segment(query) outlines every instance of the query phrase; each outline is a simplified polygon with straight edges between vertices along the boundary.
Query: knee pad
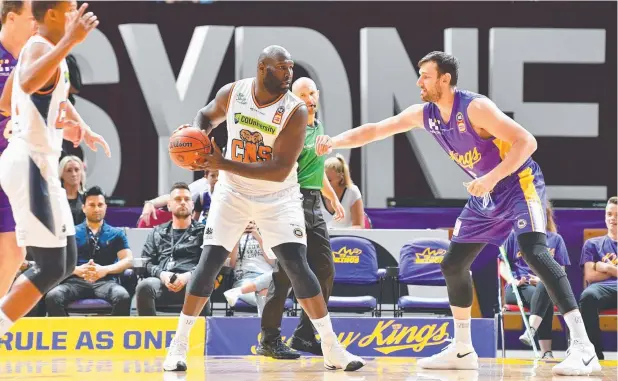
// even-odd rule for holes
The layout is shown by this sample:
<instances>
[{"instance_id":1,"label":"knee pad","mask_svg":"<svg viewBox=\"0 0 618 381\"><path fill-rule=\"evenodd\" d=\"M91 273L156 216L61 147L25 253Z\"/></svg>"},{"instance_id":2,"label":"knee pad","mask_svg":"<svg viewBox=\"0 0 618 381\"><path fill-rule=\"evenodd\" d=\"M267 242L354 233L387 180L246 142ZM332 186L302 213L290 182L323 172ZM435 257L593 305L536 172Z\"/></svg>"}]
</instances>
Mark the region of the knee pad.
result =
<instances>
[{"instance_id":1,"label":"knee pad","mask_svg":"<svg viewBox=\"0 0 618 381\"><path fill-rule=\"evenodd\" d=\"M223 246L212 246L204 246L203 251L197 266L191 277L191 281L189 283L188 292L192 295L199 297L210 297L215 287L215 281L220 271L229 255L229 252Z\"/></svg>"},{"instance_id":2,"label":"knee pad","mask_svg":"<svg viewBox=\"0 0 618 381\"><path fill-rule=\"evenodd\" d=\"M545 233L531 232L522 234L517 237L519 246L524 259L531 269L536 273L543 283L554 304L558 306L559 310L564 314L578 308L577 303L564 270L551 256L548 249L546 241L546 237Z\"/></svg>"},{"instance_id":3,"label":"knee pad","mask_svg":"<svg viewBox=\"0 0 618 381\"><path fill-rule=\"evenodd\" d=\"M298 299L303 299L312 298L320 294L321 289L317 278L308 266L307 259L306 246L298 243L285 243L272 248L281 266L290 279L295 294Z\"/></svg>"},{"instance_id":4,"label":"knee pad","mask_svg":"<svg viewBox=\"0 0 618 381\"><path fill-rule=\"evenodd\" d=\"M31 281L42 294L45 294L59 283L65 278L66 268L66 248L51 248L29 247L28 249L36 264L24 272L24 276Z\"/></svg>"}]
</instances>

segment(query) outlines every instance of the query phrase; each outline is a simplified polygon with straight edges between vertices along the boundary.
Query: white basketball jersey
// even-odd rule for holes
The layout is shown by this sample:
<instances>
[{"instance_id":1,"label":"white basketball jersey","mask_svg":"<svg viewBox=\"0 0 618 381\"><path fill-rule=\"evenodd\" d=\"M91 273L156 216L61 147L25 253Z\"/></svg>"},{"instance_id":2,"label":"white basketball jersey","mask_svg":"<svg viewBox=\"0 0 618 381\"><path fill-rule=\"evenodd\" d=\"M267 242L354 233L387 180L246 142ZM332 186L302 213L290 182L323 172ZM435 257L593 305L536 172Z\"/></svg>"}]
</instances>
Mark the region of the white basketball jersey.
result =
<instances>
[{"instance_id":1,"label":"white basketball jersey","mask_svg":"<svg viewBox=\"0 0 618 381\"><path fill-rule=\"evenodd\" d=\"M290 117L304 102L299 98L289 91L267 105L258 105L254 97L254 84L255 78L248 78L236 82L233 86L229 99L227 115L227 124L228 136L226 154L227 159L249 163L273 159L273 148L275 140L286 125ZM284 182L277 182L247 178L223 171L220 173L219 181L230 186L235 190L243 194L253 196L268 195L291 187L298 184L296 164Z\"/></svg>"},{"instance_id":2,"label":"white basketball jersey","mask_svg":"<svg viewBox=\"0 0 618 381\"><path fill-rule=\"evenodd\" d=\"M63 130L55 126L65 117L69 91L70 87L68 67L65 60L62 61L55 75L56 81L54 87L46 91L27 94L21 89L19 75L22 57L21 53L15 70L12 95L12 110L13 132L12 139L20 139L26 142L31 151L48 154L60 155L62 150ZM30 38L22 50L22 54L35 43L43 43L53 47L53 44L42 36L36 35Z\"/></svg>"}]
</instances>

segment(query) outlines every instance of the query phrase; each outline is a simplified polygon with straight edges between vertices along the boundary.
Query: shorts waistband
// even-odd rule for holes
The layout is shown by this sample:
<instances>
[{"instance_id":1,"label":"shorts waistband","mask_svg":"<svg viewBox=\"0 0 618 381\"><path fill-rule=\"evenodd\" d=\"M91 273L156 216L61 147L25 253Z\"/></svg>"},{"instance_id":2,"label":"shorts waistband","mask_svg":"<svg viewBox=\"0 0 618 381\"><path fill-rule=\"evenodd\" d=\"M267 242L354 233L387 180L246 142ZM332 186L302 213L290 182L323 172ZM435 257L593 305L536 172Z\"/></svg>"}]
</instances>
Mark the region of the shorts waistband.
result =
<instances>
[{"instance_id":1,"label":"shorts waistband","mask_svg":"<svg viewBox=\"0 0 618 381\"><path fill-rule=\"evenodd\" d=\"M301 192L303 196L310 197L310 196L315 197L319 197L321 193L320 190L313 189L301 188L300 191Z\"/></svg>"}]
</instances>

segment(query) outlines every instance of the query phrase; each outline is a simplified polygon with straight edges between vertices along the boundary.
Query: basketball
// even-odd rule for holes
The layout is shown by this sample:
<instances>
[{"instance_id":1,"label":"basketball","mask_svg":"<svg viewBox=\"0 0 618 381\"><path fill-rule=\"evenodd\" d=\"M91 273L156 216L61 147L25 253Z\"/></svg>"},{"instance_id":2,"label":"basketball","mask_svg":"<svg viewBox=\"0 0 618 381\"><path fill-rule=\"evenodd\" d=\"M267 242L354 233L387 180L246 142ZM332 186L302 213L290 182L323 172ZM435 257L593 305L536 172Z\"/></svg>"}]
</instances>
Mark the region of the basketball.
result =
<instances>
[{"instance_id":1,"label":"basketball","mask_svg":"<svg viewBox=\"0 0 618 381\"><path fill-rule=\"evenodd\" d=\"M208 138L202 134L200 129L193 127L187 127L177 131L170 136L169 147L169 154L172 161L178 166L185 169L192 170L191 166L196 160L203 162L202 155L211 153L212 146Z\"/></svg>"}]
</instances>

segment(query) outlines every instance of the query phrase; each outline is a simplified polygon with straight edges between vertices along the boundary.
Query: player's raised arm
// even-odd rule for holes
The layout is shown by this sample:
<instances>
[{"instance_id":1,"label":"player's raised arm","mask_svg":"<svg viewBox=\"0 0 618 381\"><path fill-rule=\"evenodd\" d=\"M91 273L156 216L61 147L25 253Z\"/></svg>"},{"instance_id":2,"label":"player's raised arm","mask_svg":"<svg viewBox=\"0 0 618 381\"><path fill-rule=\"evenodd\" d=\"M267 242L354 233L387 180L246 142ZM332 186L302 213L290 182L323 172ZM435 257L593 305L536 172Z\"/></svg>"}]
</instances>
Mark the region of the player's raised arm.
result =
<instances>
[{"instance_id":1,"label":"player's raised arm","mask_svg":"<svg viewBox=\"0 0 618 381\"><path fill-rule=\"evenodd\" d=\"M202 130L208 136L212 130L224 121L226 117L229 99L231 93L234 85L234 83L229 83L221 88L217 93L214 99L201 109L198 112L193 122L193 127L196 127Z\"/></svg>"},{"instance_id":2,"label":"player's raised arm","mask_svg":"<svg viewBox=\"0 0 618 381\"><path fill-rule=\"evenodd\" d=\"M99 23L96 16L91 12L85 13L88 4L84 3L77 11L70 12L67 16L67 26L65 34L55 47L52 48L46 44L40 43L34 43L30 48L25 50L22 54L19 74L20 86L25 93L31 94L42 89L54 86L58 78L58 68L60 64L75 46L83 41L91 30L93 30Z\"/></svg>"},{"instance_id":3,"label":"player's raised arm","mask_svg":"<svg viewBox=\"0 0 618 381\"><path fill-rule=\"evenodd\" d=\"M245 163L229 160L223 158L213 142L214 154L207 155L205 168L210 170L217 169L230 172L243 177L278 182L284 182L292 170L302 150L304 144L308 115L308 111L306 106L302 104L290 115L287 123L274 142L272 158L273 159L254 163Z\"/></svg>"},{"instance_id":4,"label":"player's raised arm","mask_svg":"<svg viewBox=\"0 0 618 381\"><path fill-rule=\"evenodd\" d=\"M326 154L332 149L357 148L372 142L384 139L396 134L408 131L414 128L423 126L423 104L416 104L409 107L397 115L388 118L376 123L368 123L340 134L334 137L322 136L318 137L316 141L316 152L320 155Z\"/></svg>"},{"instance_id":5,"label":"player's raised arm","mask_svg":"<svg viewBox=\"0 0 618 381\"><path fill-rule=\"evenodd\" d=\"M537 142L534 136L511 118L506 115L490 100L486 98L477 98L471 102L468 108L468 114L470 121L474 126L483 130L489 135L510 144L511 148L502 161L490 172L486 174L494 179L496 183L505 177L511 174L521 167L524 163L537 149Z\"/></svg>"}]
</instances>

